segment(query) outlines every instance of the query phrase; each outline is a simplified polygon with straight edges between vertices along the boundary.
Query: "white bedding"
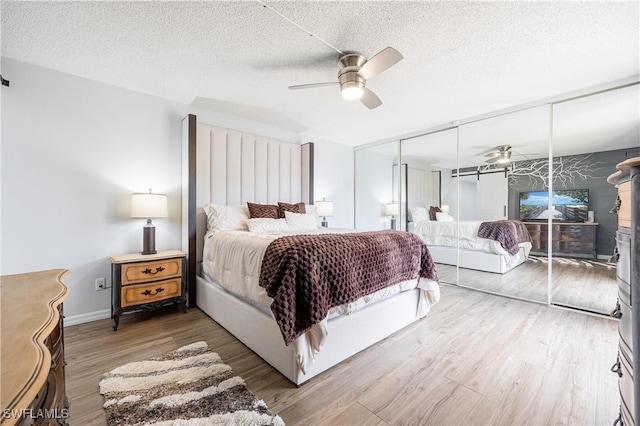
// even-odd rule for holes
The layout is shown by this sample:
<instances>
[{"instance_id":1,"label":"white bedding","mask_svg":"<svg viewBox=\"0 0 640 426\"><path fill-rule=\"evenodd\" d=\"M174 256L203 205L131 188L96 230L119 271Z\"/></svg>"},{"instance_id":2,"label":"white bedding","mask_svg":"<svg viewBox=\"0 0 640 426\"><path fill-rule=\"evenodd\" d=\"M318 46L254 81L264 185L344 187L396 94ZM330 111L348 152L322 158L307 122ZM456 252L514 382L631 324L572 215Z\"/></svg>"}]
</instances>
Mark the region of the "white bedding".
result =
<instances>
[{"instance_id":1,"label":"white bedding","mask_svg":"<svg viewBox=\"0 0 640 426\"><path fill-rule=\"evenodd\" d=\"M354 230L323 229L315 231L291 232L276 234L259 234L246 231L231 231L208 234L205 238L203 257L203 271L206 277L236 295L264 310L268 310L272 300L258 283L261 263L268 244L275 239L284 235L336 232L346 233ZM422 318L427 314L431 306L440 299L438 283L422 278L418 280L404 281L348 304L336 307L331 310L330 315L347 315L371 303L390 297L403 291L417 288L422 289L416 313L416 318ZM312 363L328 336L327 317L322 322L306 332L294 342L298 361L304 373Z\"/></svg>"},{"instance_id":2,"label":"white bedding","mask_svg":"<svg viewBox=\"0 0 640 426\"><path fill-rule=\"evenodd\" d=\"M420 236L427 246L435 246L456 247L478 251L483 251L497 254L504 257L508 266L513 262L515 257L509 254L501 245L498 241L477 237L480 224L484 221L462 221L458 222L452 221L437 221L423 220L414 224L413 232ZM518 244L525 250L525 256L528 256L532 243L526 242Z\"/></svg>"}]
</instances>

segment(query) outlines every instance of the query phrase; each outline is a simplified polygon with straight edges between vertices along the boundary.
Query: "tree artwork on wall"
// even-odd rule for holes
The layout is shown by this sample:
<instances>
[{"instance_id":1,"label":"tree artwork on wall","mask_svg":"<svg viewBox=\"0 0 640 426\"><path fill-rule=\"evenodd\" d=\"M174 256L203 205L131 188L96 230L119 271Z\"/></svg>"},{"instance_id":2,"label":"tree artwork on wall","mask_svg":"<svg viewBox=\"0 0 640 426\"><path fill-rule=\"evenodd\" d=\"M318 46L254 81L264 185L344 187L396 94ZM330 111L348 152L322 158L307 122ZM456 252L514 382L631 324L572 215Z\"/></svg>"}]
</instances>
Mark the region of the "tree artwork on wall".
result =
<instances>
[{"instance_id":1,"label":"tree artwork on wall","mask_svg":"<svg viewBox=\"0 0 640 426\"><path fill-rule=\"evenodd\" d=\"M554 187L574 187L576 179L585 180L604 177L596 175L596 171L604 167L597 167L602 162L594 161L591 154L573 156L557 157L553 157L553 176L552 183ZM512 162L508 168L509 184L510 188L527 187L533 190L547 188L548 184L548 158L541 158L535 159L516 161ZM500 167L495 165L486 165L479 168L480 172L500 169Z\"/></svg>"}]
</instances>

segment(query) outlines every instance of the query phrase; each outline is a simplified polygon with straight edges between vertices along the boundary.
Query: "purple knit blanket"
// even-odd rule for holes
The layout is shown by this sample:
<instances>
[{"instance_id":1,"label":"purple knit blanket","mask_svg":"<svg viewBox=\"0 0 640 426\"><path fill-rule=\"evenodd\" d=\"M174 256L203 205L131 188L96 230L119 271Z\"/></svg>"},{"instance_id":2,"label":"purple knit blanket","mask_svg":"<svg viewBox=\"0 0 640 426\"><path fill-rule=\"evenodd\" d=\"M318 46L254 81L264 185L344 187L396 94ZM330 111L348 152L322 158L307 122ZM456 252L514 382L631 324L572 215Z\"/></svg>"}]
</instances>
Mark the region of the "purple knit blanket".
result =
<instances>
[{"instance_id":1,"label":"purple knit blanket","mask_svg":"<svg viewBox=\"0 0 640 426\"><path fill-rule=\"evenodd\" d=\"M400 231L372 231L342 234L300 235L281 237L270 243L266 250L261 266L259 283L273 299L271 308L287 346L307 330L324 319L333 307L353 302L362 297L402 281L421 277L438 281L435 265L425 244L417 235Z\"/></svg>"},{"instance_id":2,"label":"purple knit blanket","mask_svg":"<svg viewBox=\"0 0 640 426\"><path fill-rule=\"evenodd\" d=\"M478 237L495 240L498 241L505 250L512 255L518 254L519 248L519 243L524 242L532 242L531 237L524 223L516 220L498 220L500 221L485 222L481 223L478 232Z\"/></svg>"}]
</instances>

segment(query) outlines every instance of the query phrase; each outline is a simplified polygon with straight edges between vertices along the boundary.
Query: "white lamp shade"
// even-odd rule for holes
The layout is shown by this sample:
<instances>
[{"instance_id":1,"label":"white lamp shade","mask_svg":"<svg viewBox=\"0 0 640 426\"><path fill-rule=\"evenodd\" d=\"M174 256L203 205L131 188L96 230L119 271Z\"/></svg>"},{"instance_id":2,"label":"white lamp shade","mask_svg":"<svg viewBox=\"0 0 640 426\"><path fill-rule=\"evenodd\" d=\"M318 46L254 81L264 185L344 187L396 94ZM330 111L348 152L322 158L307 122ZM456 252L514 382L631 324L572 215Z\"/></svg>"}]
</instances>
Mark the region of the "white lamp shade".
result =
<instances>
[{"instance_id":1,"label":"white lamp shade","mask_svg":"<svg viewBox=\"0 0 640 426\"><path fill-rule=\"evenodd\" d=\"M443 213L449 214L450 210L450 209L449 205L444 205L443 203L440 208Z\"/></svg>"},{"instance_id":2,"label":"white lamp shade","mask_svg":"<svg viewBox=\"0 0 640 426\"><path fill-rule=\"evenodd\" d=\"M386 216L397 216L399 213L399 205L396 203L392 203L390 204L386 204L384 210Z\"/></svg>"},{"instance_id":3,"label":"white lamp shade","mask_svg":"<svg viewBox=\"0 0 640 426\"><path fill-rule=\"evenodd\" d=\"M131 218L162 218L168 216L167 201L167 197L165 194L145 193L134 193L132 196Z\"/></svg>"},{"instance_id":4,"label":"white lamp shade","mask_svg":"<svg viewBox=\"0 0 640 426\"><path fill-rule=\"evenodd\" d=\"M318 216L323 217L329 217L333 215L333 203L332 201L328 201L322 200L324 201L317 201L314 203L316 207L316 209Z\"/></svg>"}]
</instances>

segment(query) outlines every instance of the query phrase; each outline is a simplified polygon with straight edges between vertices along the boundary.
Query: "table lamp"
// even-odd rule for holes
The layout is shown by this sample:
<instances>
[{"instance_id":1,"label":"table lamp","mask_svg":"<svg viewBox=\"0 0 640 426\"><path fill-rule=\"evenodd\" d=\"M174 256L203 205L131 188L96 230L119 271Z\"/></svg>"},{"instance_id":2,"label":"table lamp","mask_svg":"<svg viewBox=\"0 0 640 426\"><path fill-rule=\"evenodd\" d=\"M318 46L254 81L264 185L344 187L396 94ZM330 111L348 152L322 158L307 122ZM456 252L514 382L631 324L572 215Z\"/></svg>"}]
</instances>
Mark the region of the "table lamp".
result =
<instances>
[{"instance_id":1,"label":"table lamp","mask_svg":"<svg viewBox=\"0 0 640 426\"><path fill-rule=\"evenodd\" d=\"M396 217L399 213L399 205L396 203L389 203L391 204L386 204L384 210L386 216L391 216L391 223L390 227L393 231L394 230L396 229L396 220L395 215Z\"/></svg>"},{"instance_id":2,"label":"table lamp","mask_svg":"<svg viewBox=\"0 0 640 426\"><path fill-rule=\"evenodd\" d=\"M132 199L131 218L147 218L146 224L143 228L143 251L140 253L144 255L156 254L155 243L155 227L152 222L151 218L163 218L168 216L167 207L167 195L152 193L150 188L149 193L136 193L132 194Z\"/></svg>"},{"instance_id":3,"label":"table lamp","mask_svg":"<svg viewBox=\"0 0 640 426\"><path fill-rule=\"evenodd\" d=\"M328 223L326 217L333 216L333 201L326 201L323 197L323 200L314 202L318 216L322 217L321 227L328 227Z\"/></svg>"}]
</instances>

